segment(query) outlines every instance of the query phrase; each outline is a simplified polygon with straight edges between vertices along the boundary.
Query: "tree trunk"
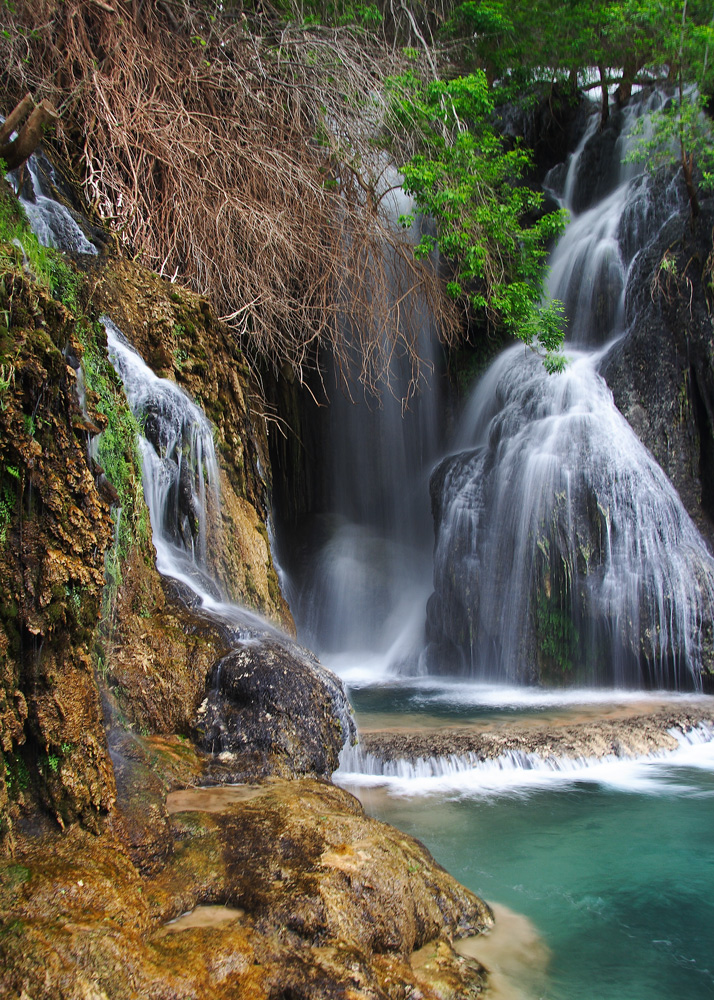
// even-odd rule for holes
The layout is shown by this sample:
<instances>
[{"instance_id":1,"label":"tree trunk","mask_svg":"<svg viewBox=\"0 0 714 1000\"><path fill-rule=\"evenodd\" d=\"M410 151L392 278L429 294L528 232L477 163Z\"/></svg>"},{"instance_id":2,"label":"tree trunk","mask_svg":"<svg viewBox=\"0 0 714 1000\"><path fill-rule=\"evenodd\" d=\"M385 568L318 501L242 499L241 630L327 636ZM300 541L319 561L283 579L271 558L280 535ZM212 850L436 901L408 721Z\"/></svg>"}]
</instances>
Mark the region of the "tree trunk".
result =
<instances>
[{"instance_id":1,"label":"tree trunk","mask_svg":"<svg viewBox=\"0 0 714 1000\"><path fill-rule=\"evenodd\" d=\"M14 140L8 141L9 136L32 106L32 98L28 94L10 114L0 135L0 157L5 163L7 170L13 170L20 166L34 151L41 140L45 126L57 120L58 114L53 105L45 99L34 107ZM8 132L9 122L13 122Z\"/></svg>"},{"instance_id":2,"label":"tree trunk","mask_svg":"<svg viewBox=\"0 0 714 1000\"><path fill-rule=\"evenodd\" d=\"M17 128L19 124L31 111L34 107L34 102L29 92L15 107L8 116L3 124L0 128L0 147L5 146L8 142L13 131Z\"/></svg>"},{"instance_id":3,"label":"tree trunk","mask_svg":"<svg viewBox=\"0 0 714 1000\"><path fill-rule=\"evenodd\" d=\"M603 129L609 120L609 100L608 87L605 68L602 64L598 66L602 91L602 103L601 110L600 129Z\"/></svg>"}]
</instances>

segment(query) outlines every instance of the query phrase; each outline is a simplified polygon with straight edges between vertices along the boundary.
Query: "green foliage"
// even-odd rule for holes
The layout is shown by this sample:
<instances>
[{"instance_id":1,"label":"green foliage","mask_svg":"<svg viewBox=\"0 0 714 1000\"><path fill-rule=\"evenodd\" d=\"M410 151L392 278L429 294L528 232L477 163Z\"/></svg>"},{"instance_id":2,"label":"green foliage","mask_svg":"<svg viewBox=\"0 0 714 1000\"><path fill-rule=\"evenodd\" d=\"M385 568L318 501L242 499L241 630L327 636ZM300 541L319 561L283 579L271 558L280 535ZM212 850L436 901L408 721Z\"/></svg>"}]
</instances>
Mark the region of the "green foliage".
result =
<instances>
[{"instance_id":1,"label":"green foliage","mask_svg":"<svg viewBox=\"0 0 714 1000\"><path fill-rule=\"evenodd\" d=\"M553 667L563 676L573 671L574 656L579 638L577 631L568 612L562 609L558 603L544 593L540 593L535 610L535 625L540 658Z\"/></svg>"},{"instance_id":2,"label":"green foliage","mask_svg":"<svg viewBox=\"0 0 714 1000\"><path fill-rule=\"evenodd\" d=\"M670 78L677 81L676 93L663 109L653 113L647 123L639 122L640 143L629 159L644 161L650 170L663 166L681 165L693 221L699 213L698 190L710 191L714 186L714 152L711 122L706 111L708 101L704 93L714 85L709 56L710 43L714 43L714 19L701 23L701 4L684 1L671 4L667 23L669 45L661 51L666 60ZM694 168L699 169L699 182Z\"/></svg>"},{"instance_id":3,"label":"green foliage","mask_svg":"<svg viewBox=\"0 0 714 1000\"><path fill-rule=\"evenodd\" d=\"M0 546L6 542L8 531L17 502L17 487L20 477L19 470L13 466L6 466L2 471L0 479Z\"/></svg>"},{"instance_id":4,"label":"green foliage","mask_svg":"<svg viewBox=\"0 0 714 1000\"><path fill-rule=\"evenodd\" d=\"M435 249L453 265L454 277L447 287L450 296L461 300L490 326L500 327L529 344L540 344L553 368L562 364L558 359L564 332L563 312L560 303L543 304L543 281L548 242L563 229L564 214L556 211L529 222L540 210L543 196L521 182L530 161L527 151L519 146L508 148L489 122L493 104L485 74L478 72L458 79L421 84L413 74L404 74L388 83L395 127L411 129L418 150L402 168L405 190L413 196L420 211L430 216L436 223L436 236L424 235L414 251L417 257L427 256Z\"/></svg>"},{"instance_id":5,"label":"green foliage","mask_svg":"<svg viewBox=\"0 0 714 1000\"><path fill-rule=\"evenodd\" d=\"M6 753L4 758L5 780L9 793L12 798L16 798L18 794L26 790L30 784L30 772L24 759L19 755Z\"/></svg>"},{"instance_id":6,"label":"green foliage","mask_svg":"<svg viewBox=\"0 0 714 1000\"><path fill-rule=\"evenodd\" d=\"M15 365L11 363L7 365L3 363L0 366L0 410L4 410L7 405L5 398L6 394L14 382L15 370Z\"/></svg>"},{"instance_id":7,"label":"green foliage","mask_svg":"<svg viewBox=\"0 0 714 1000\"><path fill-rule=\"evenodd\" d=\"M6 542L8 531L15 505L16 499L14 491L11 490L6 483L3 483L0 495L0 545Z\"/></svg>"},{"instance_id":8,"label":"green foliage","mask_svg":"<svg viewBox=\"0 0 714 1000\"><path fill-rule=\"evenodd\" d=\"M60 251L43 246L31 230L20 204L15 198L6 195L0 198L0 268L6 269L20 267L51 294L73 312L78 312L80 277ZM0 161L0 172L2 172L2 161ZM3 370L3 379L7 377Z\"/></svg>"},{"instance_id":9,"label":"green foliage","mask_svg":"<svg viewBox=\"0 0 714 1000\"><path fill-rule=\"evenodd\" d=\"M505 83L510 76L520 81L539 80L549 83L558 78L581 84L591 82L593 69L607 66L607 76L631 85L640 74L650 77L673 76L672 70L682 56L688 65L703 67L711 34L712 5L698 0L624 0L543 0L537 4L519 0L467 0L455 4L452 15L444 22L443 33L464 40L462 56L466 64L477 65L485 69L490 79ZM683 46L679 33L684 15L687 30ZM689 79L700 79L700 74L695 72Z\"/></svg>"},{"instance_id":10,"label":"green foliage","mask_svg":"<svg viewBox=\"0 0 714 1000\"><path fill-rule=\"evenodd\" d=\"M96 409L106 418L107 424L98 439L98 460L107 478L118 494L118 509L114 511L115 525L115 542L106 559L108 585L104 600L111 602L121 581L121 565L134 544L147 546L151 537L150 523L141 485L141 461L137 443L139 427L127 404L120 380L107 358L102 325L78 324L78 333L84 349L82 364L87 389L96 395Z\"/></svg>"}]
</instances>

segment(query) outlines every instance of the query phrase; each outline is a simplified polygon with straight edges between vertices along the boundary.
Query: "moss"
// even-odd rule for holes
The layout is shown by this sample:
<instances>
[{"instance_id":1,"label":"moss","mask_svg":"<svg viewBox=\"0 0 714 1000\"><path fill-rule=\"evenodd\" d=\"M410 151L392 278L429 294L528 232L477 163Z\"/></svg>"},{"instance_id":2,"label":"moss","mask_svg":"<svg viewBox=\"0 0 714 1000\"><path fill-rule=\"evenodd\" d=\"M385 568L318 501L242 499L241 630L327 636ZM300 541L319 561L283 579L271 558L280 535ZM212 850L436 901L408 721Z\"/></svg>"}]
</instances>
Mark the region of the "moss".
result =
<instances>
[{"instance_id":1,"label":"moss","mask_svg":"<svg viewBox=\"0 0 714 1000\"><path fill-rule=\"evenodd\" d=\"M104 419L104 428L98 439L98 461L107 479L118 495L116 505L113 510L114 542L106 557L107 581L104 598L104 610L109 614L122 579L122 566L133 546L137 546L143 551L150 550L151 532L149 515L144 499L141 478L141 461L138 445L139 426L129 407L120 380L106 355L106 336L100 324L87 321L77 324L78 339L83 349L82 367L88 392L93 393L95 409Z\"/></svg>"},{"instance_id":2,"label":"moss","mask_svg":"<svg viewBox=\"0 0 714 1000\"><path fill-rule=\"evenodd\" d=\"M79 306L80 278L76 271L61 252L41 245L30 228L21 206L5 183L0 182L0 266L3 270L20 269L30 273L33 277L50 295L72 311L77 313Z\"/></svg>"},{"instance_id":3,"label":"moss","mask_svg":"<svg viewBox=\"0 0 714 1000\"><path fill-rule=\"evenodd\" d=\"M22 885L30 880L31 876L30 869L21 864L12 862L3 866L0 870L0 879L5 889L12 890Z\"/></svg>"},{"instance_id":4,"label":"moss","mask_svg":"<svg viewBox=\"0 0 714 1000\"><path fill-rule=\"evenodd\" d=\"M29 788L31 781L30 771L23 757L19 754L5 753L4 757L5 779L7 789L11 799L17 799L20 794Z\"/></svg>"},{"instance_id":5,"label":"moss","mask_svg":"<svg viewBox=\"0 0 714 1000\"><path fill-rule=\"evenodd\" d=\"M561 679L571 673L574 667L576 650L579 636L570 615L562 606L556 594L548 585L538 596L535 609L535 628L538 647L538 657L541 664L541 673L551 680Z\"/></svg>"}]
</instances>

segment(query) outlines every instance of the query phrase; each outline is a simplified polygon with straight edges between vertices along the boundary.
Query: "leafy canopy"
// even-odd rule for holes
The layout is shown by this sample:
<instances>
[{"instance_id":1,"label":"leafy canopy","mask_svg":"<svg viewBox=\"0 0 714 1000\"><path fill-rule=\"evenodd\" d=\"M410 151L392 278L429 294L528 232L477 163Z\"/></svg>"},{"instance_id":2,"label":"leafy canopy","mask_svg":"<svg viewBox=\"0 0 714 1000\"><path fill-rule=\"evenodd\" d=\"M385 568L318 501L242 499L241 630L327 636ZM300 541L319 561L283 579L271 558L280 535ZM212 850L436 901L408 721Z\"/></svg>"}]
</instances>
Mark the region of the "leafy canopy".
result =
<instances>
[{"instance_id":1,"label":"leafy canopy","mask_svg":"<svg viewBox=\"0 0 714 1000\"><path fill-rule=\"evenodd\" d=\"M448 81L436 80L425 84L410 73L390 79L388 88L395 127L410 130L415 151L401 167L405 190L413 197L420 212L434 219L436 234L425 233L414 250L418 257L427 257L436 249L452 265L454 275L447 287L448 293L467 307L478 318L544 350L547 367L560 369L564 360L559 353L564 333L561 303L543 304L543 279L548 242L561 231L565 221L562 211L539 216L543 198L521 181L530 162L528 153L522 146L508 147L490 123L494 102L483 70Z\"/></svg>"}]
</instances>

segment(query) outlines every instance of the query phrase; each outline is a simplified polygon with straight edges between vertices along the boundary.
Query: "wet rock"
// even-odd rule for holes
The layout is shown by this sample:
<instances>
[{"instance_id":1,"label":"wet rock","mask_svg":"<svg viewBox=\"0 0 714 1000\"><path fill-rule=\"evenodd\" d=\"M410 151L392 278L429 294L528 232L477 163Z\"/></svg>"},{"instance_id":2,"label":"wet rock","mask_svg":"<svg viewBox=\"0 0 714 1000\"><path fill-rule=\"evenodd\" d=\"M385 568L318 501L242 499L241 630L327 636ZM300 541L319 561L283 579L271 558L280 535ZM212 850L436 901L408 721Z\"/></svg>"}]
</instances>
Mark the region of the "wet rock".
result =
<instances>
[{"instance_id":1,"label":"wet rock","mask_svg":"<svg viewBox=\"0 0 714 1000\"><path fill-rule=\"evenodd\" d=\"M217 765L224 775L230 773L251 777L273 774L282 776L310 774L328 777L336 769L342 746L354 737L354 725L341 682L309 652L293 644L275 639L245 643L217 662L210 677L208 693L196 716L202 748L218 756Z\"/></svg>"},{"instance_id":2,"label":"wet rock","mask_svg":"<svg viewBox=\"0 0 714 1000\"><path fill-rule=\"evenodd\" d=\"M675 215L663 228L654 242L636 259L627 285L627 334L607 353L600 370L612 390L616 404L674 484L689 514L712 548L714 540L714 339L711 314L712 292L711 232L714 225L714 202L705 202L693 234L687 211Z\"/></svg>"},{"instance_id":3,"label":"wet rock","mask_svg":"<svg viewBox=\"0 0 714 1000\"><path fill-rule=\"evenodd\" d=\"M432 758L448 758L455 755L474 761L493 760L508 754L535 754L541 757L569 761L585 758L621 757L634 758L657 752L674 750L680 745L670 730L686 733L702 724L710 728L714 725L714 704L711 700L666 708L630 709L619 718L589 719L576 724L550 721L546 724L523 727L516 724L501 725L496 732L466 727L422 731L418 733L378 732L367 733L360 738L359 749L384 761L408 760L412 764Z\"/></svg>"},{"instance_id":4,"label":"wet rock","mask_svg":"<svg viewBox=\"0 0 714 1000\"><path fill-rule=\"evenodd\" d=\"M265 783L244 801L233 799L219 812L186 811L171 814L172 849L161 865L138 876L121 842L108 827L96 838L75 830L64 836L46 836L19 843L16 859L0 861L0 993L45 998L88 996L116 1000L136 995L157 1000L227 1000L350 997L354 1000L402 1000L419 995L426 1000L448 1000L478 996L486 980L482 966L453 954L452 939L477 933L492 924L491 910L439 867L419 842L365 816L357 801L346 792L314 780ZM165 921L203 904L232 906L231 920L164 933ZM433 941L434 961L411 964L412 953ZM156 761L157 777L165 781L165 749ZM152 743L139 749L150 754Z\"/></svg>"},{"instance_id":5,"label":"wet rock","mask_svg":"<svg viewBox=\"0 0 714 1000\"><path fill-rule=\"evenodd\" d=\"M0 841L9 838L13 821L33 822L39 809L66 825L79 821L92 829L112 806L115 792L93 669L92 645L104 583L104 554L112 538L109 508L98 492L87 458L85 433L74 422L81 414L76 392L76 374L62 352L73 337L73 316L39 284L7 267L1 290L9 327L2 340L4 384L0 409Z\"/></svg>"}]
</instances>

